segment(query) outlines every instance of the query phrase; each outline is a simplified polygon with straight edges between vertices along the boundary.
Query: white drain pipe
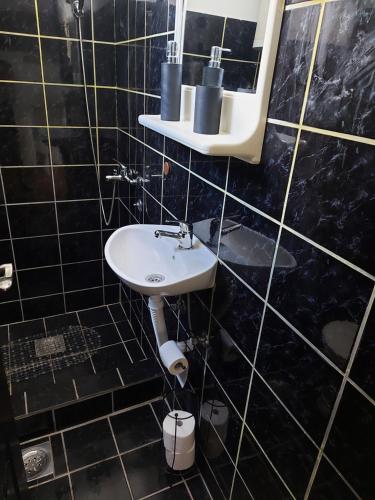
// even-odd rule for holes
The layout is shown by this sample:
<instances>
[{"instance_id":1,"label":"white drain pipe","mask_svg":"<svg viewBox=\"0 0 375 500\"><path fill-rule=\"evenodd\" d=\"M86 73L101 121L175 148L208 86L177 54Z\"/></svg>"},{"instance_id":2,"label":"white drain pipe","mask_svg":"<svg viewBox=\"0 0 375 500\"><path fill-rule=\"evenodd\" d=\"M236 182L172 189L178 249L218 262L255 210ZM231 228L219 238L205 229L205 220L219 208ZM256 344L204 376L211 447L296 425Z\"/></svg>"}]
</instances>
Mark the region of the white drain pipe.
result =
<instances>
[{"instance_id":1,"label":"white drain pipe","mask_svg":"<svg viewBox=\"0 0 375 500\"><path fill-rule=\"evenodd\" d=\"M188 361L179 346L175 341L169 341L164 312L164 303L161 296L149 296L149 308L154 331L157 342L161 360L170 373L178 378L180 385L184 388L188 374Z\"/></svg>"}]
</instances>

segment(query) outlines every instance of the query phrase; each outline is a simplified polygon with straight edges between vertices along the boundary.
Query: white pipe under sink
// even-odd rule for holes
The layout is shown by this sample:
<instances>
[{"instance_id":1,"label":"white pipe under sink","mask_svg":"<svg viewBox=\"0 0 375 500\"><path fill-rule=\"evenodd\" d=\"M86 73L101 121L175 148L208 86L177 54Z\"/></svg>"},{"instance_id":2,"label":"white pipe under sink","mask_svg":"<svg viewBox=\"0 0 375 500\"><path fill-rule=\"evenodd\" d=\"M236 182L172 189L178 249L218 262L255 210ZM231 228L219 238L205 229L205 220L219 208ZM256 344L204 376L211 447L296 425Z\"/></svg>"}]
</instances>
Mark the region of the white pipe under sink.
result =
<instances>
[{"instance_id":1,"label":"white pipe under sink","mask_svg":"<svg viewBox=\"0 0 375 500\"><path fill-rule=\"evenodd\" d=\"M168 335L165 321L164 308L164 303L161 295L149 296L149 308L154 331L159 349L162 345L168 341Z\"/></svg>"}]
</instances>

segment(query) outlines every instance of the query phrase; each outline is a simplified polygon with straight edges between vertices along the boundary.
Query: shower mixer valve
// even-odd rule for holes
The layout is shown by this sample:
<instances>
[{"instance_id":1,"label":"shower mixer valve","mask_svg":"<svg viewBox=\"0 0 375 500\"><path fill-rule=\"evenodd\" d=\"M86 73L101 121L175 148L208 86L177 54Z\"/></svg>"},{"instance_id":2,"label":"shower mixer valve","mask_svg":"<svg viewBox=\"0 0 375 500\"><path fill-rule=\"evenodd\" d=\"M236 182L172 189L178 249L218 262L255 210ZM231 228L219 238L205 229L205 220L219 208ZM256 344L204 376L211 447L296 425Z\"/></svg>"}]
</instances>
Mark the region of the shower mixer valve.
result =
<instances>
[{"instance_id":1,"label":"shower mixer valve","mask_svg":"<svg viewBox=\"0 0 375 500\"><path fill-rule=\"evenodd\" d=\"M141 185L150 181L145 179L140 176L136 170L132 169L115 159L113 160L118 164L119 168L114 170L113 175L106 175L106 181L126 181L133 186L134 184Z\"/></svg>"}]
</instances>

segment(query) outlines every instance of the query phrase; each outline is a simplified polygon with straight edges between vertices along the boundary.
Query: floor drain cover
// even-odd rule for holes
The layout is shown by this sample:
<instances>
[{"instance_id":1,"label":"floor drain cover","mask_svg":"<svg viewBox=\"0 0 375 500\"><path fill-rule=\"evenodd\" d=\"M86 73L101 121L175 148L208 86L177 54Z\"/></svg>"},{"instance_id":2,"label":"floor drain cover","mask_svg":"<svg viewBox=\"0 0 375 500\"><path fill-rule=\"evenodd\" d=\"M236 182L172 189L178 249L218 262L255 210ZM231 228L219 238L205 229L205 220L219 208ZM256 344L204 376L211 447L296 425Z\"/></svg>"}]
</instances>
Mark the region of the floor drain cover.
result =
<instances>
[{"instance_id":1,"label":"floor drain cover","mask_svg":"<svg viewBox=\"0 0 375 500\"><path fill-rule=\"evenodd\" d=\"M56 335L54 336L48 337L35 340L35 347L36 355L39 357L47 356L66 352L65 340L63 335Z\"/></svg>"},{"instance_id":2,"label":"floor drain cover","mask_svg":"<svg viewBox=\"0 0 375 500\"><path fill-rule=\"evenodd\" d=\"M51 450L49 442L45 442L29 448L22 450L22 456L27 479L29 481L34 479L43 477L53 473L53 463L51 459Z\"/></svg>"},{"instance_id":3,"label":"floor drain cover","mask_svg":"<svg viewBox=\"0 0 375 500\"><path fill-rule=\"evenodd\" d=\"M161 274L149 274L151 275L147 275L145 279L146 281L154 283L159 283L165 280L165 276L164 276Z\"/></svg>"}]
</instances>

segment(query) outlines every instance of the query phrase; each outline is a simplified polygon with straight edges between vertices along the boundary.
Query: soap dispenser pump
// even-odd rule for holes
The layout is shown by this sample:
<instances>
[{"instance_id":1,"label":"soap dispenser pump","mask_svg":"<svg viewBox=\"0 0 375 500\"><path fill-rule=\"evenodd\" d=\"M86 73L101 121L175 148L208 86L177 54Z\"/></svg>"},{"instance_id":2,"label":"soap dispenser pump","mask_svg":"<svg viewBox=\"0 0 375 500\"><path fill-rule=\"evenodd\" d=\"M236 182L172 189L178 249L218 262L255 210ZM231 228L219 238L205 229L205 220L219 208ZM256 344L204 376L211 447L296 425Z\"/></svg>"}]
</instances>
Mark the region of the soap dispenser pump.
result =
<instances>
[{"instance_id":1,"label":"soap dispenser pump","mask_svg":"<svg viewBox=\"0 0 375 500\"><path fill-rule=\"evenodd\" d=\"M214 45L211 49L211 57L208 66L205 67L203 71L202 85L196 85L194 125L193 131L196 133L211 135L219 134L223 94L222 82L223 83L224 70L221 66L222 52L231 52L230 49L222 48Z\"/></svg>"},{"instance_id":2,"label":"soap dispenser pump","mask_svg":"<svg viewBox=\"0 0 375 500\"><path fill-rule=\"evenodd\" d=\"M179 62L178 46L178 42L173 40L167 42L167 62L162 63L161 68L161 120L166 121L180 121L181 90L182 80L182 66Z\"/></svg>"}]
</instances>

